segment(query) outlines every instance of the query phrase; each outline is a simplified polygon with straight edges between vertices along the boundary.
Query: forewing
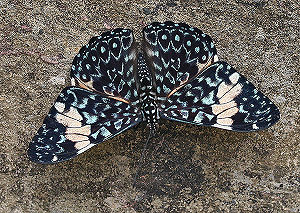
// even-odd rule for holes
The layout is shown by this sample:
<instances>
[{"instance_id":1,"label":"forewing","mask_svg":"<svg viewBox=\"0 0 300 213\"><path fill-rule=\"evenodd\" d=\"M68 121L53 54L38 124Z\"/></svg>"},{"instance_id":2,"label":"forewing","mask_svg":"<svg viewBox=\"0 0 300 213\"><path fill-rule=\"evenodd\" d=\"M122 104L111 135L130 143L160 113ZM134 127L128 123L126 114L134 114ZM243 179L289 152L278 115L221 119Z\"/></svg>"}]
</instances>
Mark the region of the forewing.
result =
<instances>
[{"instance_id":1,"label":"forewing","mask_svg":"<svg viewBox=\"0 0 300 213\"><path fill-rule=\"evenodd\" d=\"M224 129L239 131L253 131L263 129L272 125L279 120L280 114L278 108L263 94L254 87L251 83L228 64L225 62L217 62L208 68L200 75L175 93L161 106L161 117L167 119L207 126L212 126Z\"/></svg>"},{"instance_id":2,"label":"forewing","mask_svg":"<svg viewBox=\"0 0 300 213\"><path fill-rule=\"evenodd\" d=\"M56 163L70 159L83 152L95 145L108 139L139 123L142 119L139 109L121 101L105 97L80 88L70 87L66 87L61 93L45 119L42 126L38 131L37 135L33 139L29 146L28 153L30 160L40 163Z\"/></svg>"},{"instance_id":3,"label":"forewing","mask_svg":"<svg viewBox=\"0 0 300 213\"><path fill-rule=\"evenodd\" d=\"M111 98L135 105L137 104L138 96L135 81L137 57L137 53L135 41L131 30L127 29L114 29L116 30L106 32L99 36L91 39L88 44L83 47L74 59L71 71L71 74L73 85L75 85Z\"/></svg>"},{"instance_id":4,"label":"forewing","mask_svg":"<svg viewBox=\"0 0 300 213\"><path fill-rule=\"evenodd\" d=\"M177 24L172 22L167 22L163 23L153 23L145 27L143 31L144 39L144 45L143 45L148 64L153 72L154 86L156 89L158 100L163 100L169 97L179 89L189 82L203 71L207 67L218 60L215 47L210 37L197 28L194 28L182 23Z\"/></svg>"}]
</instances>

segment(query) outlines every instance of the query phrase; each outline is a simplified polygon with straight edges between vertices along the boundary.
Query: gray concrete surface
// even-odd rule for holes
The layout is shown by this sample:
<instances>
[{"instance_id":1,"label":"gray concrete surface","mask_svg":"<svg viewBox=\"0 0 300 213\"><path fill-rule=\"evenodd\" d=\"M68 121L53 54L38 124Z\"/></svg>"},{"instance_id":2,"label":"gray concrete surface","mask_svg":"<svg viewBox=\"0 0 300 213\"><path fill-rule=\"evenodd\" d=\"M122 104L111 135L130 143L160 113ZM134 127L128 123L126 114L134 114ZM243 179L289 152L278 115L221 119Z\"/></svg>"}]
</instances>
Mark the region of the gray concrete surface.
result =
<instances>
[{"instance_id":1,"label":"gray concrete surface","mask_svg":"<svg viewBox=\"0 0 300 213\"><path fill-rule=\"evenodd\" d=\"M54 1L20 1L0 0L0 84L0 212L47 212L56 213L79 212L300 212L299 125L299 1L252 0L191 1L187 0L175 1L134 1L130 0L102 1L91 0L83 1L58 0ZM136 38L140 39L143 26L152 22L167 20L186 23L198 27L213 38L221 59L231 64L251 81L277 104L281 112L281 119L276 125L264 131L252 133L233 133L229 131L165 121L161 123L159 136L151 141L144 165L142 166L136 188L132 188L132 181L138 167L138 160L147 136L147 128L142 124L106 142L70 161L55 165L38 165L28 161L26 151L29 142L36 132L60 90L69 84L69 70L74 56L91 37L111 28L119 27L130 28L134 30Z\"/></svg>"}]
</instances>

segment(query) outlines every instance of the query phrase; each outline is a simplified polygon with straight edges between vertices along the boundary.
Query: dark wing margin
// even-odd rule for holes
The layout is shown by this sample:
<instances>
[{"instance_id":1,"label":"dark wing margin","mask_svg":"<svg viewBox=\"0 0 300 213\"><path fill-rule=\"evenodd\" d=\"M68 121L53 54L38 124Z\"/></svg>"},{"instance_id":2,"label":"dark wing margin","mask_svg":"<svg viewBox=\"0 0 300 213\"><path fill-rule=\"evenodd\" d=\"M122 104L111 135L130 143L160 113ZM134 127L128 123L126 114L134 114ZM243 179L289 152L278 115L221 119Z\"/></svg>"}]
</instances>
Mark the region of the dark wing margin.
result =
<instances>
[{"instance_id":1,"label":"dark wing margin","mask_svg":"<svg viewBox=\"0 0 300 213\"><path fill-rule=\"evenodd\" d=\"M278 121L280 117L280 112L274 103L261 92L256 89L247 79L225 62L217 62L206 69L204 72L167 99L165 103L161 105L161 117L166 119L179 121L198 125L211 126L229 130L244 132L253 131L264 129L269 127Z\"/></svg>"},{"instance_id":2,"label":"dark wing margin","mask_svg":"<svg viewBox=\"0 0 300 213\"><path fill-rule=\"evenodd\" d=\"M80 88L70 87L66 87L61 93L45 119L41 128L39 129L37 134L30 143L28 151L29 160L39 163L47 164L56 163L68 160L85 151L97 144L109 139L137 124L143 120L140 112L137 108L123 102L102 96Z\"/></svg>"},{"instance_id":3,"label":"dark wing margin","mask_svg":"<svg viewBox=\"0 0 300 213\"><path fill-rule=\"evenodd\" d=\"M171 22L159 23L155 22L145 27L143 30L144 41L143 50L145 54L148 65L152 71L154 87L156 88L158 99L158 101L163 101L197 76L207 67L218 60L216 49L210 37L206 34L205 34L200 30L183 23L175 23Z\"/></svg>"}]
</instances>

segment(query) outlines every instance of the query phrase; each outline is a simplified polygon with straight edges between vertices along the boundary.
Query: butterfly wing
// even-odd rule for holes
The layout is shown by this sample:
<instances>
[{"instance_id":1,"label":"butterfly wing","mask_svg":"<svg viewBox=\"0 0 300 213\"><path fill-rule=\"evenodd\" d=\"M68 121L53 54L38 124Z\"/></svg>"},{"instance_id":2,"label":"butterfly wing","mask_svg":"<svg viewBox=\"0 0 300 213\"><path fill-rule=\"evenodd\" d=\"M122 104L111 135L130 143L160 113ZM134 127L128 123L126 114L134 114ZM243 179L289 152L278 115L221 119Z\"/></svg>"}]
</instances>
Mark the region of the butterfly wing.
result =
<instances>
[{"instance_id":1,"label":"butterfly wing","mask_svg":"<svg viewBox=\"0 0 300 213\"><path fill-rule=\"evenodd\" d=\"M130 30L122 29L118 29L105 33L100 36L92 38L89 43L83 47L75 58L71 70L72 84L78 87L67 87L61 93L45 119L42 126L38 131L37 135L33 139L29 146L28 153L30 159L35 162L42 163L56 163L70 159L95 145L112 137L137 124L142 121L142 115L138 107L139 102L135 80L136 70L136 50L133 35Z\"/></svg>"},{"instance_id":2,"label":"butterfly wing","mask_svg":"<svg viewBox=\"0 0 300 213\"><path fill-rule=\"evenodd\" d=\"M144 50L148 64L153 72L153 80L156 91L158 97L158 101L164 100L169 97L178 90L197 76L207 67L218 60L215 47L210 37L197 28L194 28L182 23L178 24L171 22L166 22L164 23L153 23L145 27L143 31L144 39Z\"/></svg>"},{"instance_id":3,"label":"butterfly wing","mask_svg":"<svg viewBox=\"0 0 300 213\"><path fill-rule=\"evenodd\" d=\"M99 95L81 88L71 87L66 87L61 93L45 119L42 126L30 144L28 153L31 160L40 163L55 163L67 160L85 151L93 146L114 136L139 123L142 119L138 109L127 104L121 101Z\"/></svg>"},{"instance_id":4,"label":"butterfly wing","mask_svg":"<svg viewBox=\"0 0 300 213\"><path fill-rule=\"evenodd\" d=\"M166 119L173 120L207 126L211 126L236 131L251 131L260 130L269 127L279 120L280 114L278 108L264 95L253 86L245 77L240 74L226 62L217 62L209 67L200 75L187 84L167 99L165 103L161 105L161 117Z\"/></svg>"},{"instance_id":5,"label":"butterfly wing","mask_svg":"<svg viewBox=\"0 0 300 213\"><path fill-rule=\"evenodd\" d=\"M112 31L108 31L97 37L93 37L88 44L81 48L81 49L73 61L71 72L72 85L75 85L108 97L134 105L138 104L138 97L136 81L137 55L136 45L132 31L128 29L123 29L119 28Z\"/></svg>"},{"instance_id":6,"label":"butterfly wing","mask_svg":"<svg viewBox=\"0 0 300 213\"><path fill-rule=\"evenodd\" d=\"M279 119L279 111L275 105L265 96L260 92L244 77L226 63L218 61L215 48L210 37L198 29L189 26L185 24L176 24L172 22L166 22L164 23L154 23L144 28L144 50L146 54L148 63L153 72L154 85L156 89L158 102L161 117L167 119L208 126L213 126L225 129L240 131L253 131L269 127Z\"/></svg>"}]
</instances>

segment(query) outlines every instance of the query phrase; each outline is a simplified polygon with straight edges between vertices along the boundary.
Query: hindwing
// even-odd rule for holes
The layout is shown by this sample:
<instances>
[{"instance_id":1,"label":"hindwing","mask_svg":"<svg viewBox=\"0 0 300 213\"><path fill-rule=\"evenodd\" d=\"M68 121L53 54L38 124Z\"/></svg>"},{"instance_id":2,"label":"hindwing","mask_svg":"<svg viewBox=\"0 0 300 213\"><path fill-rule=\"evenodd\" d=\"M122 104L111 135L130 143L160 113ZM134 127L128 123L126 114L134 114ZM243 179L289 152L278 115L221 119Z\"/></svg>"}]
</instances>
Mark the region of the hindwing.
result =
<instances>
[{"instance_id":1,"label":"hindwing","mask_svg":"<svg viewBox=\"0 0 300 213\"><path fill-rule=\"evenodd\" d=\"M268 98L255 88L253 84L248 81L245 77L240 74L226 62L217 62L209 67L200 75L187 84L167 99L165 103L161 105L161 117L166 119L173 120L207 126L212 126L225 129L244 132L245 131L253 131L263 129L272 125L278 120L280 116L278 108Z\"/></svg>"},{"instance_id":2,"label":"hindwing","mask_svg":"<svg viewBox=\"0 0 300 213\"><path fill-rule=\"evenodd\" d=\"M49 113L44 120L42 127L38 131L37 135L33 139L29 146L28 154L30 159L35 162L42 163L55 163L67 160L85 151L93 146L106 140L120 133L142 121L142 117L139 109L121 101L99 95L81 88L71 87L67 87L62 91Z\"/></svg>"}]
</instances>

